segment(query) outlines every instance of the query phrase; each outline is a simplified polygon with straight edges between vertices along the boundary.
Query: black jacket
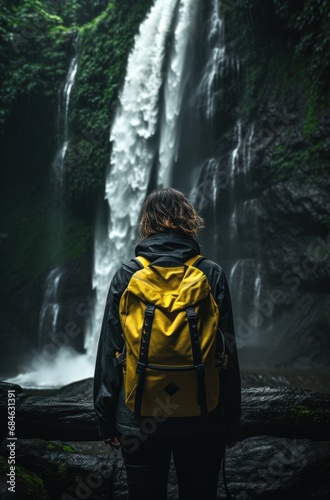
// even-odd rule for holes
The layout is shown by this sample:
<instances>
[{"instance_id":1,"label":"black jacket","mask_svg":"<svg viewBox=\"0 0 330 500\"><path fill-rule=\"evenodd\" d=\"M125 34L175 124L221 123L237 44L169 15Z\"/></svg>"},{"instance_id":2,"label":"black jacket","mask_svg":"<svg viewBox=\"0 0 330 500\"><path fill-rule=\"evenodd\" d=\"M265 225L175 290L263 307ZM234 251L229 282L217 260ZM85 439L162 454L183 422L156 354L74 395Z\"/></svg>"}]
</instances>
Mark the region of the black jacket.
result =
<instances>
[{"instance_id":1,"label":"black jacket","mask_svg":"<svg viewBox=\"0 0 330 500\"><path fill-rule=\"evenodd\" d=\"M94 380L94 405L99 421L100 436L104 438L113 437L119 433L137 433L142 421L135 421L133 414L129 411L124 402L121 373L119 367L114 365L115 352L122 352L124 343L119 316L119 301L133 273L140 268L134 260L120 267L113 277L107 298L97 355ZM186 434L210 434L223 431L222 420L223 411L227 442L240 440L241 386L230 297L225 275L221 267L212 261L203 259L198 266L208 278L212 292L220 311L220 328L225 335L226 351L229 357L228 370L221 370L220 379L221 388L220 403L217 408L205 417L192 417L170 418L158 426L157 432L177 435ZM136 246L135 255L145 257L152 262L160 257L168 256L175 257L183 262L200 253L199 244L191 237L182 235L174 231L166 231L146 238Z\"/></svg>"}]
</instances>

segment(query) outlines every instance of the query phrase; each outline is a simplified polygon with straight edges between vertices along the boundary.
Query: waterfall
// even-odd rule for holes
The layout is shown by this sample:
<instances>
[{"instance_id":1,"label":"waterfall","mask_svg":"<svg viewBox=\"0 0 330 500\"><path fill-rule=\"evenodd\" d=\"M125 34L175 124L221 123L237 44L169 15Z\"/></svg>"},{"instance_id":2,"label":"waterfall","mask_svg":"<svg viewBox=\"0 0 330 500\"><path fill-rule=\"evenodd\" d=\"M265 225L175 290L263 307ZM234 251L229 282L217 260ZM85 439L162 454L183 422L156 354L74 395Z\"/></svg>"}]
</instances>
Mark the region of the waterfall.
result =
<instances>
[{"instance_id":1,"label":"waterfall","mask_svg":"<svg viewBox=\"0 0 330 500\"><path fill-rule=\"evenodd\" d=\"M107 228L98 228L95 240L93 286L96 291L95 307L91 325L87 333L85 345L91 364L94 364L96 350L108 287L112 276L121 263L133 256L134 241L136 237L135 230L141 205L147 193L153 169L156 165L157 175L156 185L166 186L170 184L171 171L176 160L179 136L179 119L186 82L185 74L191 25L196 17L197 9L195 0L158 0L141 26L132 52L129 56L124 86L119 98L119 104L111 131L112 154L106 180L105 195L109 208L109 224Z\"/></svg>"},{"instance_id":2,"label":"waterfall","mask_svg":"<svg viewBox=\"0 0 330 500\"><path fill-rule=\"evenodd\" d=\"M179 15L175 28L174 39L170 56L170 62L166 72L163 115L161 118L161 135L159 147L159 157L158 186L163 187L169 186L171 182L171 174L173 166L178 158L178 149L180 138L179 116L181 111L183 97L187 80L186 76L188 71L188 61L187 52L189 41L189 37L196 17L197 9L197 2L191 1L180 2Z\"/></svg>"},{"instance_id":3,"label":"waterfall","mask_svg":"<svg viewBox=\"0 0 330 500\"><path fill-rule=\"evenodd\" d=\"M208 256L219 262L225 269L229 282L234 310L237 316L246 322L250 321L253 326L253 336L243 338L237 337L240 348L258 341L256 318L253 314L260 302L262 294L262 269L261 262L258 211L258 200L253 192L252 172L254 124L246 126L239 112L232 111L231 116L236 116L235 122L229 126L224 126L229 144L222 144L224 137L218 135L218 127L226 117L221 115L219 110L227 108L222 104L227 84L240 76L240 61L225 48L225 25L219 7L221 3L217 0L211 0L210 5L210 13L207 26L207 38L203 53L205 61L197 91L199 105L205 117L206 139L208 145L205 149L206 158L202 158L190 196L196 207L206 217L206 234L201 234L202 252L205 245Z\"/></svg>"},{"instance_id":4,"label":"waterfall","mask_svg":"<svg viewBox=\"0 0 330 500\"><path fill-rule=\"evenodd\" d=\"M238 346L243 347L258 344L261 334L264 335L264 328L261 332L259 328L261 326L257 312L262 294L262 265L261 246L258 215L259 201L253 192L253 184L251 176L252 165L251 160L251 150L254 134L254 125L252 123L244 135L241 123L238 119L235 129L236 133L236 142L230 156L231 182L231 193L230 240L232 245L240 249L239 256L232 262L229 275L229 283L233 299L234 309L240 313L238 319L250 326L250 334L238 339Z\"/></svg>"},{"instance_id":5,"label":"waterfall","mask_svg":"<svg viewBox=\"0 0 330 500\"><path fill-rule=\"evenodd\" d=\"M241 147L242 139L242 128L240 118L237 122L235 133L236 137L236 144L231 154L230 161L230 168L231 180L234 184L237 179L237 175L239 168L239 152Z\"/></svg>"},{"instance_id":6,"label":"waterfall","mask_svg":"<svg viewBox=\"0 0 330 500\"><path fill-rule=\"evenodd\" d=\"M196 169L195 181L190 193L190 198L198 210L207 213L207 220L208 226L216 226L221 218L218 213L219 207L219 199L226 190L233 177L232 173L236 167L238 152L240 148L241 132L240 123L236 132L238 139L237 144L231 155L231 164L228 169L225 158L219 149L212 147L212 141L218 141L214 125L218 110L218 100L223 97L224 80L233 66L238 67L237 60L227 53L225 43L225 24L220 12L220 0L210 0L210 16L207 21L206 38L203 53L204 62L199 79L196 93L199 107L205 118L205 128L209 131L205 140L208 144L207 156ZM207 247L211 257L218 258L217 251L219 244L219 231L213 230L207 243ZM235 212L230 215L231 223L235 224Z\"/></svg>"},{"instance_id":7,"label":"waterfall","mask_svg":"<svg viewBox=\"0 0 330 500\"><path fill-rule=\"evenodd\" d=\"M58 267L51 270L46 279L44 287L44 297L39 318L39 348L41 348L45 337L45 333L47 333L49 338L56 336L58 316L60 307L59 298L59 287L63 271Z\"/></svg>"},{"instance_id":8,"label":"waterfall","mask_svg":"<svg viewBox=\"0 0 330 500\"><path fill-rule=\"evenodd\" d=\"M69 129L68 125L69 115L69 109L71 93L74 83L78 67L78 55L76 54L71 60L62 91L61 94L60 92L58 118L59 116L59 146L54 159L52 166L58 180L62 185L65 171L65 160L69 142Z\"/></svg>"},{"instance_id":9,"label":"waterfall","mask_svg":"<svg viewBox=\"0 0 330 500\"><path fill-rule=\"evenodd\" d=\"M59 93L58 118L58 146L52 166L56 176L54 181L53 194L53 207L54 213L51 238L53 248L60 250L62 243L63 220L64 214L63 191L63 182L65 170L65 158L69 142L69 110L71 93L74 83L78 65L77 61L78 57L76 52L70 63L68 71ZM45 340L56 336L58 318L60 310L60 303L58 289L63 272L62 267L59 265L50 271L46 279L44 287L44 296L39 319L39 348Z\"/></svg>"},{"instance_id":10,"label":"waterfall","mask_svg":"<svg viewBox=\"0 0 330 500\"><path fill-rule=\"evenodd\" d=\"M200 95L206 96L206 115L209 120L213 120L216 109L216 102L219 90L218 85L224 75L224 72L227 61L224 38L224 22L219 13L219 0L213 0L211 14L208 25L208 39L209 53L200 86Z\"/></svg>"}]
</instances>

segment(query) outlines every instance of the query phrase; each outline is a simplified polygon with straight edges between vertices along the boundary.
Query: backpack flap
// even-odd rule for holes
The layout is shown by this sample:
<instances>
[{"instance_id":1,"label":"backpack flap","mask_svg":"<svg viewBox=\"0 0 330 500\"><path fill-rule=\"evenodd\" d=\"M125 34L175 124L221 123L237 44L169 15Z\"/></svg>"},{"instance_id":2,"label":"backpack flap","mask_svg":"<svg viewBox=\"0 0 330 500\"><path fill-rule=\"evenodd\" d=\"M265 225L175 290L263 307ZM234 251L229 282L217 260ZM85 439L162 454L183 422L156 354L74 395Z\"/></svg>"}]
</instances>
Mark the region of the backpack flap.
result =
<instances>
[{"instance_id":1,"label":"backpack flap","mask_svg":"<svg viewBox=\"0 0 330 500\"><path fill-rule=\"evenodd\" d=\"M184 266L167 268L158 266L150 266L136 272L131 279L127 289L131 293L136 296L144 303L153 303L154 305L171 313L185 308L187 304L192 305L198 303L210 294L210 287L206 276L197 268Z\"/></svg>"}]
</instances>

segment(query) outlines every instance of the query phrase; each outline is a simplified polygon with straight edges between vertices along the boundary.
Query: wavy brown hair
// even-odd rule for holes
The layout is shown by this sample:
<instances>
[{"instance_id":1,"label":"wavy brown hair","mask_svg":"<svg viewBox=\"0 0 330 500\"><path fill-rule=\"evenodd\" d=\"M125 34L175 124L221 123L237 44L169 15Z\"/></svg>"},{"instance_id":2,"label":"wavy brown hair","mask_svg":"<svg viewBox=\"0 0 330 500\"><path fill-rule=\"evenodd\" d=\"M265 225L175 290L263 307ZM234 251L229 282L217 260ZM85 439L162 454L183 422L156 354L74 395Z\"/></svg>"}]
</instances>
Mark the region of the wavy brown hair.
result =
<instances>
[{"instance_id":1,"label":"wavy brown hair","mask_svg":"<svg viewBox=\"0 0 330 500\"><path fill-rule=\"evenodd\" d=\"M159 189L152 192L147 196L142 206L140 214L139 233L140 238L143 239L151 235L168 230L177 230L184 234L195 237L203 226L203 219L197 214L195 209L182 192L171 188Z\"/></svg>"}]
</instances>

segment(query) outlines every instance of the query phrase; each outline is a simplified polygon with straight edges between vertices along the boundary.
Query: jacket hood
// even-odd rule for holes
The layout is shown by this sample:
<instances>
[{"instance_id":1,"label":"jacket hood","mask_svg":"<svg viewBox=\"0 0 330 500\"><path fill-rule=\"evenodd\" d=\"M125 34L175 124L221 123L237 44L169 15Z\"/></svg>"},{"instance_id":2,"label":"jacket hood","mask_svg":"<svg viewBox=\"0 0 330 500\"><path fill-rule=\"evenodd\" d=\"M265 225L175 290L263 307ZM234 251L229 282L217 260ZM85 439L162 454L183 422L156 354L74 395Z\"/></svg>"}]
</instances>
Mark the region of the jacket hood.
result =
<instances>
[{"instance_id":1,"label":"jacket hood","mask_svg":"<svg viewBox=\"0 0 330 500\"><path fill-rule=\"evenodd\" d=\"M196 255L200 254L200 248L198 243L193 237L173 231L165 231L150 236L138 243L135 249L135 255L145 257L151 262L161 257L170 256L184 262Z\"/></svg>"}]
</instances>

